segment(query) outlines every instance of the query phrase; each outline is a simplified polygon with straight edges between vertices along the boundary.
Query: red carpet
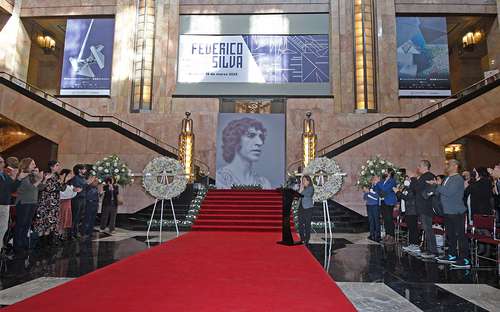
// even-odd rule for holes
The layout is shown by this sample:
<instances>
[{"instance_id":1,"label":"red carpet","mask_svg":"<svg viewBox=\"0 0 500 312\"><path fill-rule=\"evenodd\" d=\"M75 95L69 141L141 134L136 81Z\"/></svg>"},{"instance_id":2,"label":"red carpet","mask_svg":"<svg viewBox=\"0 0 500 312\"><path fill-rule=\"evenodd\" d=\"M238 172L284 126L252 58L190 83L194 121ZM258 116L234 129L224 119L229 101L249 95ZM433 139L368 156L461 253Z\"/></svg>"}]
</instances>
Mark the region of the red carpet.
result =
<instances>
[{"instance_id":1,"label":"red carpet","mask_svg":"<svg viewBox=\"0 0 500 312\"><path fill-rule=\"evenodd\" d=\"M281 232L281 220L282 198L280 192L272 190L246 191L224 190L209 190L202 204L200 212L192 228L193 231L234 231L257 232Z\"/></svg>"},{"instance_id":2,"label":"red carpet","mask_svg":"<svg viewBox=\"0 0 500 312\"><path fill-rule=\"evenodd\" d=\"M128 258L9 307L5 311L69 311L73 312L106 311L303 311L355 311L353 306L324 271L322 267L303 246L286 247L275 243L280 237L279 233L207 232L191 232L177 239Z\"/></svg>"}]
</instances>

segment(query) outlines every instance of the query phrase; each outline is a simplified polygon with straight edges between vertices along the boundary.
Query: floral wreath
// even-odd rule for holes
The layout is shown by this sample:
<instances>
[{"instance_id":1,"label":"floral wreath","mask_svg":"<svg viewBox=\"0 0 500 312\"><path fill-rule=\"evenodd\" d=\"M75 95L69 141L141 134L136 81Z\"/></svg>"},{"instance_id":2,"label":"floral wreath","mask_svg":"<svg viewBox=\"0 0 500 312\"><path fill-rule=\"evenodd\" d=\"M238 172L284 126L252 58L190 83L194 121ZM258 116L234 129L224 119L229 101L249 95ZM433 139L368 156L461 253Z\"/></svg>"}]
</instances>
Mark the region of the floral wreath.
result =
<instances>
[{"instance_id":1,"label":"floral wreath","mask_svg":"<svg viewBox=\"0 0 500 312\"><path fill-rule=\"evenodd\" d=\"M157 199L171 199L181 194L185 190L187 182L187 178L184 174L184 170L180 162L176 159L165 157L158 157L149 162L143 170L143 185L147 192ZM164 177L168 183L162 183L159 181L161 177ZM170 182L170 177L174 177Z\"/></svg>"},{"instance_id":2,"label":"floral wreath","mask_svg":"<svg viewBox=\"0 0 500 312\"><path fill-rule=\"evenodd\" d=\"M305 175L311 175L314 186L314 193L313 200L316 202L324 201L329 199L339 192L343 184L343 178L340 166L332 159L325 157L320 157L309 162L303 173ZM322 178L323 183L320 182Z\"/></svg>"}]
</instances>

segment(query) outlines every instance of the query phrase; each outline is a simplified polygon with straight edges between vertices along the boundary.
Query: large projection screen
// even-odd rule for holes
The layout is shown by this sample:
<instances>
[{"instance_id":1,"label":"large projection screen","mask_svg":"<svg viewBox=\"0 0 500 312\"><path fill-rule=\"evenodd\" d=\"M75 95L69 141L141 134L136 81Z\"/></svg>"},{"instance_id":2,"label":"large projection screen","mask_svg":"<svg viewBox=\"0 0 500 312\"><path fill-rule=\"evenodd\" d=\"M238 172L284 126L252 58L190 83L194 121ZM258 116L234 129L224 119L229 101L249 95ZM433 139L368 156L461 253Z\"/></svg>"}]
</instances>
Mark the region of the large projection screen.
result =
<instances>
[{"instance_id":1,"label":"large projection screen","mask_svg":"<svg viewBox=\"0 0 500 312\"><path fill-rule=\"evenodd\" d=\"M115 23L113 18L98 18L94 19L68 19L66 29L63 63L60 95L100 95L109 96L111 87L111 75L114 38L114 27Z\"/></svg>"},{"instance_id":2,"label":"large projection screen","mask_svg":"<svg viewBox=\"0 0 500 312\"><path fill-rule=\"evenodd\" d=\"M446 17L427 17L397 16L397 58L399 78L399 95L402 96L414 97L451 96L451 89L449 75L450 70L449 65L447 31Z\"/></svg>"},{"instance_id":3,"label":"large projection screen","mask_svg":"<svg viewBox=\"0 0 500 312\"><path fill-rule=\"evenodd\" d=\"M273 14L259 15L252 15L181 15L178 52L177 81L175 95L206 95L227 96L252 95L309 96L331 96L329 33L329 14Z\"/></svg>"}]
</instances>

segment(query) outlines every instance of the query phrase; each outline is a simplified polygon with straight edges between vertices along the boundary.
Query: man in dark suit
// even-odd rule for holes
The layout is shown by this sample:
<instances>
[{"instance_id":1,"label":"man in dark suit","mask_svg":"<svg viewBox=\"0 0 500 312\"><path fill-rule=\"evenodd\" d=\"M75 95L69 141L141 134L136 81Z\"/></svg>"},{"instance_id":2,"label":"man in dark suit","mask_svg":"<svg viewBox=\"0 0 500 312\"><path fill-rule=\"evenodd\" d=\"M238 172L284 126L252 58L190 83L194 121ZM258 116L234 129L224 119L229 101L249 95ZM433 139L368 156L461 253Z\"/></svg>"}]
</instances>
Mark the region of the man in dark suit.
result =
<instances>
[{"instance_id":1,"label":"man in dark suit","mask_svg":"<svg viewBox=\"0 0 500 312\"><path fill-rule=\"evenodd\" d=\"M8 175L4 172L5 164L4 158L0 157L0 249L4 247L3 244L3 238L8 228L9 213L11 201L11 195L15 190L17 183Z\"/></svg>"},{"instance_id":2,"label":"man in dark suit","mask_svg":"<svg viewBox=\"0 0 500 312\"><path fill-rule=\"evenodd\" d=\"M435 179L435 175L430 172L431 164L428 160L422 160L418 166L417 169L419 176L415 183L411 183L415 196L415 200L417 212L425 234L425 250L422 251L420 255L425 259L434 259L438 254L435 234L434 233L432 227L432 219L434 215L432 207L432 198L431 198L425 194L430 191L430 187L427 181L432 181Z\"/></svg>"},{"instance_id":3,"label":"man in dark suit","mask_svg":"<svg viewBox=\"0 0 500 312\"><path fill-rule=\"evenodd\" d=\"M83 228L80 230L80 224L85 214L86 198L86 189L88 185L85 178L86 170L85 166L81 164L78 164L73 167L74 176L69 182L73 187L80 190L76 196L71 199L72 219L72 230L71 232L72 238L76 238L80 233L78 232L83 232Z\"/></svg>"}]
</instances>

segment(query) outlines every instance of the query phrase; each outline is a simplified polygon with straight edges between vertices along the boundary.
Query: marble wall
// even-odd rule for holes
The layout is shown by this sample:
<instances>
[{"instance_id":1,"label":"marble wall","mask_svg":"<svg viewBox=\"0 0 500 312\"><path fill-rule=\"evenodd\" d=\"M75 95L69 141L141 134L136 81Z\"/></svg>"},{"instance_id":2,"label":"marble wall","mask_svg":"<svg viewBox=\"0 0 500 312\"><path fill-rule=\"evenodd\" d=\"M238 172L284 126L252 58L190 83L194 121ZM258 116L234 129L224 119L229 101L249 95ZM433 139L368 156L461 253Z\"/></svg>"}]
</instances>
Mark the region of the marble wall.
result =
<instances>
[{"instance_id":1,"label":"marble wall","mask_svg":"<svg viewBox=\"0 0 500 312\"><path fill-rule=\"evenodd\" d=\"M14 4L14 0L0 0L0 9L2 9L6 12L10 14L12 13L13 8Z\"/></svg>"},{"instance_id":2,"label":"marble wall","mask_svg":"<svg viewBox=\"0 0 500 312\"><path fill-rule=\"evenodd\" d=\"M21 78L26 79L28 68L31 41L28 33L21 20L20 15L22 0L15 0L15 4L12 9L10 18L7 21L0 32L0 42L2 42L2 49L0 49L0 71L5 71L13 74Z\"/></svg>"},{"instance_id":3,"label":"marble wall","mask_svg":"<svg viewBox=\"0 0 500 312\"><path fill-rule=\"evenodd\" d=\"M392 129L336 157L337 162L348 174L343 188L335 200L360 213L366 215L366 209L361 201L361 193L357 190L355 185L361 165L374 155L380 155L401 167L413 172L421 159L426 159L432 162L432 171L437 174L442 174L444 170L444 163L445 159L443 153L445 145L458 139L479 128L483 125L500 117L500 105L496 104L500 95L500 88L496 88L479 97L415 129ZM466 116L475 116L470 119Z\"/></svg>"},{"instance_id":4,"label":"marble wall","mask_svg":"<svg viewBox=\"0 0 500 312\"><path fill-rule=\"evenodd\" d=\"M130 113L131 81L133 67L134 29L136 9L134 0L16 0L11 18L0 32L0 42L4 43L5 49L0 50L0 69L26 79L31 42L20 18L51 16L115 15L115 30L111 94L110 98L64 98L70 103L89 113L96 115L114 115L176 147L181 120L186 110L192 112L196 137L196 157L207 163L211 172L215 173L215 137L219 102L218 98L175 98L177 52L178 46L179 14L195 14L329 12L331 16L330 30L331 36L330 63L333 98L289 98L286 105L287 127L287 163L301 159L300 138L302 121L307 111L312 111L316 122L320 148L387 116L407 116L435 103L436 99L399 99L398 92L396 54L396 14L434 12L455 14L466 13L481 13L496 14L498 9L495 0L393 0L376 1L375 14L376 18L377 74L377 90L379 113L354 114L353 0L249 0L243 2L239 0L156 0L156 32L153 80L153 111L143 113ZM108 130L83 128L58 116L54 117L54 122L48 123L32 114L11 114L16 122L34 127L25 116L34 118L37 132L59 144L59 155L65 164L97 160L107 153L119 151L135 170L140 170L152 152ZM401 162L401 166L408 166L424 156L440 164L444 158L442 146L448 142L437 140L428 129L392 131L340 156L339 161L349 175L345 191L340 195L339 200L354 207L360 203L358 193L352 189L352 180L361 159L373 154L389 141L419 147L403 155L394 149L397 144L390 144L385 151ZM13 100L20 102L24 110L36 106L28 100L5 91L0 106L6 114L5 107L13 107ZM123 210L130 212L140 208L150 199L137 188L131 187L130 206ZM488 47L496 59L500 52L498 40L490 39ZM434 140L430 145L422 144L424 137ZM498 34L498 21L492 31ZM67 129L64 134L55 135L61 129ZM417 142L400 139L408 136ZM49 112L44 112L44 117L50 119ZM498 58L491 67L498 67ZM487 118L476 121L485 123Z\"/></svg>"},{"instance_id":5,"label":"marble wall","mask_svg":"<svg viewBox=\"0 0 500 312\"><path fill-rule=\"evenodd\" d=\"M58 144L58 159L64 168L70 168L77 163L92 163L112 154L118 154L129 166L134 173L140 173L146 164L158 154L114 131L108 129L94 128L87 128L43 106L3 85L0 85L0 114L28 129ZM133 212L152 203L153 199L143 191L139 179L131 185L125 188L123 193L125 205L120 207L120 212Z\"/></svg>"},{"instance_id":6,"label":"marble wall","mask_svg":"<svg viewBox=\"0 0 500 312\"><path fill-rule=\"evenodd\" d=\"M397 13L443 13L450 14L448 13L457 14L496 14L497 6L497 0L396 0L394 1Z\"/></svg>"}]
</instances>

